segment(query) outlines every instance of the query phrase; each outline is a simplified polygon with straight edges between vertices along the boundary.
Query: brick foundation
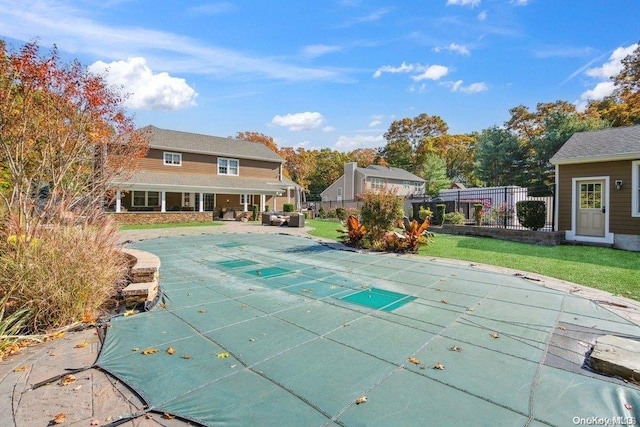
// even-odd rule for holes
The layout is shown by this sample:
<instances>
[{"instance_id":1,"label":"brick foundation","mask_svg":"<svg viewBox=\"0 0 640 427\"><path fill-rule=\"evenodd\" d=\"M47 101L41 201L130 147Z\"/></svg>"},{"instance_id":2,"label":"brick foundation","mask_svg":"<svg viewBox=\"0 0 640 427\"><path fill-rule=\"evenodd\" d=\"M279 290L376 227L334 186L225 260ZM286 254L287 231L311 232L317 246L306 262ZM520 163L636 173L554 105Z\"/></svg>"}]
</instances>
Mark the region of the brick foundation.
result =
<instances>
[{"instance_id":1,"label":"brick foundation","mask_svg":"<svg viewBox=\"0 0 640 427\"><path fill-rule=\"evenodd\" d=\"M167 223L200 222L213 221L213 212L153 212L123 212L121 213L108 213L118 224L162 224Z\"/></svg>"}]
</instances>

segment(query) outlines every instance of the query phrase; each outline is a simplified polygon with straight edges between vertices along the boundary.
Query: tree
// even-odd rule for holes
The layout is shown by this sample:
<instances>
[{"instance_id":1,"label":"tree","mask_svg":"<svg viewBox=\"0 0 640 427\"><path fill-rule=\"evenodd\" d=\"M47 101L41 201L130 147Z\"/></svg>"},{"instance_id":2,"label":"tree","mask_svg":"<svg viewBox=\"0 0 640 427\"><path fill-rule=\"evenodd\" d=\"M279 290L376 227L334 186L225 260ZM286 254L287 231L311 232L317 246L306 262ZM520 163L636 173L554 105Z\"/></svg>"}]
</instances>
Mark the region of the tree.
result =
<instances>
[{"instance_id":1,"label":"tree","mask_svg":"<svg viewBox=\"0 0 640 427\"><path fill-rule=\"evenodd\" d=\"M358 167L365 168L373 164L377 164L380 159L378 156L378 151L373 148L358 148L348 153L349 161L358 163Z\"/></svg>"},{"instance_id":2,"label":"tree","mask_svg":"<svg viewBox=\"0 0 640 427\"><path fill-rule=\"evenodd\" d=\"M502 129L495 126L484 130L479 135L477 144L475 174L486 186L526 185L525 166L527 151L525 147L521 146L517 136L508 129Z\"/></svg>"},{"instance_id":3,"label":"tree","mask_svg":"<svg viewBox=\"0 0 640 427\"><path fill-rule=\"evenodd\" d=\"M446 164L446 176L451 180L455 182L460 182L472 186L478 183L474 175L474 169L476 142L477 135L452 135L446 134L434 138L434 147L437 154L445 160Z\"/></svg>"},{"instance_id":4,"label":"tree","mask_svg":"<svg viewBox=\"0 0 640 427\"><path fill-rule=\"evenodd\" d=\"M274 141L272 137L266 135L258 132L252 132L249 131L245 132L238 132L235 139L259 143L264 145L268 148L277 153L279 152L277 145Z\"/></svg>"},{"instance_id":5,"label":"tree","mask_svg":"<svg viewBox=\"0 0 640 427\"><path fill-rule=\"evenodd\" d=\"M446 160L434 153L430 153L426 155L420 168L420 176L425 179L425 193L433 197L437 197L441 190L451 187L451 180L447 177Z\"/></svg>"},{"instance_id":6,"label":"tree","mask_svg":"<svg viewBox=\"0 0 640 427\"><path fill-rule=\"evenodd\" d=\"M347 154L326 148L313 152L313 169L309 176L309 200L320 200L320 193L328 187L344 173L344 164L349 161Z\"/></svg>"},{"instance_id":7,"label":"tree","mask_svg":"<svg viewBox=\"0 0 640 427\"><path fill-rule=\"evenodd\" d=\"M10 195L0 197L8 216L6 224L11 234L32 234L40 223L57 223L68 221L70 216L83 216L114 196L109 184L116 178L125 179L148 149L148 142L145 133L135 130L133 122L121 107L121 98L108 87L103 77L90 74L76 60L67 66L60 63L56 48L48 56L41 56L37 42L28 43L18 52L9 52L4 42L0 40L0 163L7 168L12 191Z\"/></svg>"},{"instance_id":8,"label":"tree","mask_svg":"<svg viewBox=\"0 0 640 427\"><path fill-rule=\"evenodd\" d=\"M278 151L279 155L285 160L284 169L285 173L295 182L299 185L302 186L305 192L309 192L309 186L310 182L309 177L314 168L314 153L299 147L296 151L291 147L284 147Z\"/></svg>"}]
</instances>

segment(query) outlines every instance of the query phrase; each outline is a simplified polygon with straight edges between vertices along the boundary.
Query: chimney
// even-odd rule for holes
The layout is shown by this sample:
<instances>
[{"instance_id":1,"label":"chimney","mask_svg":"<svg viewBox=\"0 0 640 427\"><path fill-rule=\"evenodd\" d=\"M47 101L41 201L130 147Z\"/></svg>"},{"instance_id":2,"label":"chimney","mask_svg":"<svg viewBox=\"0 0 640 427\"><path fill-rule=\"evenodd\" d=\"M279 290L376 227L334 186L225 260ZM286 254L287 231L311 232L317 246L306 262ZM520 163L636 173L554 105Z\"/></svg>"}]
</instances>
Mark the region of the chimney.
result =
<instances>
[{"instance_id":1,"label":"chimney","mask_svg":"<svg viewBox=\"0 0 640 427\"><path fill-rule=\"evenodd\" d=\"M355 171L357 167L357 162L344 163L344 200L353 200L355 196L354 191L355 193Z\"/></svg>"}]
</instances>

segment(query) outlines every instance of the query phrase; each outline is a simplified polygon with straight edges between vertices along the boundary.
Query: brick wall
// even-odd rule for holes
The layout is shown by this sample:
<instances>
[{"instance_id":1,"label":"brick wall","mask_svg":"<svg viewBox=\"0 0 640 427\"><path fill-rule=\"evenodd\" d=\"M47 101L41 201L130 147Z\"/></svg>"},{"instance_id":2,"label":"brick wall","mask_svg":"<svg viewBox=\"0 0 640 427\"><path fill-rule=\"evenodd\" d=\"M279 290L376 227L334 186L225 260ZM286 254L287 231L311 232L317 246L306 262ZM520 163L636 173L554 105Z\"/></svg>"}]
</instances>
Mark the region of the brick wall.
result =
<instances>
[{"instance_id":1,"label":"brick wall","mask_svg":"<svg viewBox=\"0 0 640 427\"><path fill-rule=\"evenodd\" d=\"M167 212L163 213L159 212L124 212L120 213L109 213L116 222L120 224L148 224L194 222L196 221L200 222L213 221L213 216L212 212Z\"/></svg>"},{"instance_id":2,"label":"brick wall","mask_svg":"<svg viewBox=\"0 0 640 427\"><path fill-rule=\"evenodd\" d=\"M467 235L489 237L504 240L532 243L542 245L557 245L562 243L564 239L564 232L553 232L526 230L519 230L499 228L468 226L445 224L441 227L430 227L432 231L446 234Z\"/></svg>"}]
</instances>

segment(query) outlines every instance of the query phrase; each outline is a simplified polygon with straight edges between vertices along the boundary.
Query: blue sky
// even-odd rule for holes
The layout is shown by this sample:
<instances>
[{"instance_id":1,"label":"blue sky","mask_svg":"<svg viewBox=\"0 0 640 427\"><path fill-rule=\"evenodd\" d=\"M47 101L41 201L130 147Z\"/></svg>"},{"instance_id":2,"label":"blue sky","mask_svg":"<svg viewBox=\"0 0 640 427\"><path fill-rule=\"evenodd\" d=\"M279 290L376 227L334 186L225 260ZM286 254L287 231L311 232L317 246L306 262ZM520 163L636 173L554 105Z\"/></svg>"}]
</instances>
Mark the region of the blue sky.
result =
<instances>
[{"instance_id":1,"label":"blue sky","mask_svg":"<svg viewBox=\"0 0 640 427\"><path fill-rule=\"evenodd\" d=\"M235 136L238 131L256 131L273 137L280 147L330 148L342 151L385 145L383 135L393 120L425 114L440 116L449 126L449 134L468 133L504 123L509 109L522 104L535 111L535 104L561 99L582 105L590 98L598 99L612 91L607 78L620 70L620 59L632 52L640 38L640 1L634 0L298 0L173 1L159 0L0 0L0 36L14 48L36 38L44 49L56 44L65 62L76 58L96 73L109 69L108 80L128 92L127 107L139 126L151 124L159 127L220 136Z\"/></svg>"}]
</instances>

